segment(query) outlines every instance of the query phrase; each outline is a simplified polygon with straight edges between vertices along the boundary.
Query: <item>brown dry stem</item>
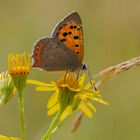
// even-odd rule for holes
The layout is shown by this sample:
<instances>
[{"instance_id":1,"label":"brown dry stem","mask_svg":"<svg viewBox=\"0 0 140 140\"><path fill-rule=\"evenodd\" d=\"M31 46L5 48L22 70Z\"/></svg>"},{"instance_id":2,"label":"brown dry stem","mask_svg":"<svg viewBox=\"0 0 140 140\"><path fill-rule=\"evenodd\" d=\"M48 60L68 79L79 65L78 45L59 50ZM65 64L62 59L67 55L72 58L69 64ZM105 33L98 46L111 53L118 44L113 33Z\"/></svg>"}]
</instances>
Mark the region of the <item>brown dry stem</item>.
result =
<instances>
[{"instance_id":1,"label":"brown dry stem","mask_svg":"<svg viewBox=\"0 0 140 140\"><path fill-rule=\"evenodd\" d=\"M140 57L137 57L133 58L121 63L114 66L111 66L99 72L96 76L97 77L100 79L97 83L96 86L97 88L101 88L100 87L103 83L109 79L113 78L119 74L126 71L131 68L135 66L139 66L140 64ZM74 132L76 131L79 126L82 119L83 114L84 113L80 112L79 113L76 117L72 125L71 131Z\"/></svg>"}]
</instances>

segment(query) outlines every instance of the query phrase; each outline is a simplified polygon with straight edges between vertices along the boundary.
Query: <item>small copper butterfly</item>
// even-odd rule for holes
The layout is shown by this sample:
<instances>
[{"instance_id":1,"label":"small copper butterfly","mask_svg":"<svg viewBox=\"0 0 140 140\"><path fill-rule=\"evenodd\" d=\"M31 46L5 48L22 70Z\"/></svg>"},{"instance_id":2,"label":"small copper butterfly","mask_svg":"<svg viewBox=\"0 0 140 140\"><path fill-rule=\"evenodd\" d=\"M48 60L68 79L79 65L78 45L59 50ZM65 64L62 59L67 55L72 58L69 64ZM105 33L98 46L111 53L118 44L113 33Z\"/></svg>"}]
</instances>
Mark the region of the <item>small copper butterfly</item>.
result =
<instances>
[{"instance_id":1,"label":"small copper butterfly","mask_svg":"<svg viewBox=\"0 0 140 140\"><path fill-rule=\"evenodd\" d=\"M83 37L83 32L81 20L79 14L76 12L72 12L58 23L54 29L51 34L51 37L44 37L37 40L34 46L32 57L33 61L32 62L32 66L41 68L47 71L62 71L64 70L75 71L81 68L84 54Z\"/></svg>"}]
</instances>

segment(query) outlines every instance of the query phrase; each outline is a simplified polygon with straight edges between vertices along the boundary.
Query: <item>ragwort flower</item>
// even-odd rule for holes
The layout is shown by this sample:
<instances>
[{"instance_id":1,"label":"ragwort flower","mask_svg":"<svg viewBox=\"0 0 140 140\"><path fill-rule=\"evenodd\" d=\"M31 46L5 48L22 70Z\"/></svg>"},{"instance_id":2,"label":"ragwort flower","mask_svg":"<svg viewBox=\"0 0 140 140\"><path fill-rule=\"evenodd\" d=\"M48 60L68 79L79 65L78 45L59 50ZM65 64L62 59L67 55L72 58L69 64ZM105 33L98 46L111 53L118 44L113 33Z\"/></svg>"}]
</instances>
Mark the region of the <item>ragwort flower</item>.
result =
<instances>
[{"instance_id":1,"label":"ragwort flower","mask_svg":"<svg viewBox=\"0 0 140 140\"><path fill-rule=\"evenodd\" d=\"M21 121L22 136L22 140L26 139L25 138L25 131L24 114L24 107L23 103L24 103L22 95L23 91L24 87L25 89L28 73L29 75L30 67L30 54L27 55L24 51L24 53L16 54L17 55L13 54L10 54L8 57L8 70L12 78L13 84L17 90L18 92L18 98L19 106Z\"/></svg>"},{"instance_id":2,"label":"ragwort flower","mask_svg":"<svg viewBox=\"0 0 140 140\"><path fill-rule=\"evenodd\" d=\"M22 90L22 88L24 88L26 84L26 80L30 70L30 54L27 55L24 51L24 53L16 54L17 55L13 54L10 54L8 57L8 70L12 77L12 78L14 85L17 89L18 90Z\"/></svg>"},{"instance_id":3,"label":"ragwort flower","mask_svg":"<svg viewBox=\"0 0 140 140\"><path fill-rule=\"evenodd\" d=\"M102 99L100 94L98 90L92 90L94 82L93 80L92 83L93 84L89 83L85 86L84 87L85 75L82 75L77 81L77 79L76 75L70 72L66 74L68 75L64 75L56 82L52 82L48 83L36 81L37 80L28 80L27 82L31 84L37 85L36 90L41 91L52 91L54 92L47 102L48 114L49 116L57 112L58 112L55 119L54 120L51 125L51 127L47 132L42 139L43 140L48 140L53 133L58 129L59 125L55 128L54 129L54 125L60 120L60 122L63 122L68 116L72 114L72 112L76 110L76 109L80 109L84 114L90 118L92 118L93 114L92 111L96 112L96 110L92 103L91 104L91 100L98 102L105 105L108 105L108 103L103 100Z\"/></svg>"},{"instance_id":4,"label":"ragwort flower","mask_svg":"<svg viewBox=\"0 0 140 140\"><path fill-rule=\"evenodd\" d=\"M1 106L7 103L15 93L15 88L14 88L10 74L7 72L2 72L0 75L0 106Z\"/></svg>"}]
</instances>

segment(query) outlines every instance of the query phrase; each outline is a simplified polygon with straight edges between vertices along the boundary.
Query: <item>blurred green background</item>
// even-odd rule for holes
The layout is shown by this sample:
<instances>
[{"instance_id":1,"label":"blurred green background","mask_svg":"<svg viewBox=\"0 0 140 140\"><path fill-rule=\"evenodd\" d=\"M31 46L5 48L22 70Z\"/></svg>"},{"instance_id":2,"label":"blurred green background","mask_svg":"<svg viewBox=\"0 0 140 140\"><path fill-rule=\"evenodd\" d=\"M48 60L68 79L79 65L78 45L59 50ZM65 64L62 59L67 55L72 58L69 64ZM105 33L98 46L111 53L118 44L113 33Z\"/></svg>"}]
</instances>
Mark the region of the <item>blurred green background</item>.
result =
<instances>
[{"instance_id":1,"label":"blurred green background","mask_svg":"<svg viewBox=\"0 0 140 140\"><path fill-rule=\"evenodd\" d=\"M136 0L68 0L70 1L62 0L0 0L0 71L4 71L7 70L7 55L10 53L18 53L22 51L31 52L34 43L40 36L49 36L56 23L70 12L75 11L79 12L82 19L84 31L85 56L84 61L90 68L93 74L97 73L101 70L107 67L140 55L140 1ZM96 103L97 112L91 120L85 117L80 127L76 133L70 134L69 129L76 113L69 119L65 123L52 139L53 140L86 140L84 139L93 140L133 140L140 139L140 94L140 68L136 67L119 75L115 78L105 83L101 89L101 92L105 100L109 102L111 106L107 107ZM40 140L40 137L49 125L52 118L46 115L46 101L52 93L39 92L35 91L33 86L28 85L25 91L24 97L25 101L26 133L26 140ZM20 136L19 114L17 102L17 97L14 97L10 102L0 109L0 134L11 136ZM61 72L48 72L36 69L32 69L29 76L32 79L44 81L56 80L60 73Z\"/></svg>"}]
</instances>

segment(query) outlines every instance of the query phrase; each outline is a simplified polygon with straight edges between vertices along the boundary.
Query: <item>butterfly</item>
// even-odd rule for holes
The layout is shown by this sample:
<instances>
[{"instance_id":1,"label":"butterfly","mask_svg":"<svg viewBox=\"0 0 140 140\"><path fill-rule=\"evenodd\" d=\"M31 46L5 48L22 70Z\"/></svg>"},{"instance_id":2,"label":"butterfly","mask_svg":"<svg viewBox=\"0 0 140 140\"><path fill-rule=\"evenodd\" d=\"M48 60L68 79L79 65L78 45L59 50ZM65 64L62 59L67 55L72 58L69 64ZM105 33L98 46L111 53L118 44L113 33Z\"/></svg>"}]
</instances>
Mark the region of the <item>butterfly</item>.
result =
<instances>
[{"instance_id":1,"label":"butterfly","mask_svg":"<svg viewBox=\"0 0 140 140\"><path fill-rule=\"evenodd\" d=\"M79 15L77 12L73 12L71 13L65 17L57 24L52 32L50 37L43 37L36 41L34 47L32 55L32 66L35 67L41 68L47 71L61 71L68 70L73 72L74 71L81 69L83 60L84 53L83 38L83 30L80 16Z\"/></svg>"}]
</instances>

